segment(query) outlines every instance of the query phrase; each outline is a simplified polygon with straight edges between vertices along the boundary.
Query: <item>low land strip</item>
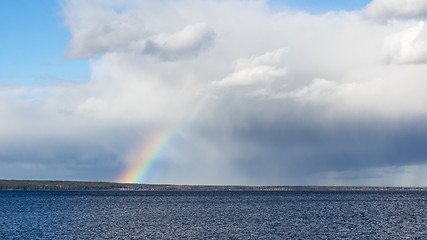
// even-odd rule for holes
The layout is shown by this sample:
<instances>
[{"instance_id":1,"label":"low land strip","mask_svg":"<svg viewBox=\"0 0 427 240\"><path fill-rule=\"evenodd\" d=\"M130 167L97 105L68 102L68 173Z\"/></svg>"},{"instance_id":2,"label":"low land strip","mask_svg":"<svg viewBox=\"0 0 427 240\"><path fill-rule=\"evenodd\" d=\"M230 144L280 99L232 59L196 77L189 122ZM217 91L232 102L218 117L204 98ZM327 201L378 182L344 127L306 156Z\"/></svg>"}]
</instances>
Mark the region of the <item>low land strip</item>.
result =
<instances>
[{"instance_id":1,"label":"low land strip","mask_svg":"<svg viewBox=\"0 0 427 240\"><path fill-rule=\"evenodd\" d=\"M257 186L221 185L181 185L159 184L142 184L124 183L102 182L67 181L21 180L0 180L0 191L15 190L38 191L427 191L427 188L423 187L381 187L359 186Z\"/></svg>"}]
</instances>

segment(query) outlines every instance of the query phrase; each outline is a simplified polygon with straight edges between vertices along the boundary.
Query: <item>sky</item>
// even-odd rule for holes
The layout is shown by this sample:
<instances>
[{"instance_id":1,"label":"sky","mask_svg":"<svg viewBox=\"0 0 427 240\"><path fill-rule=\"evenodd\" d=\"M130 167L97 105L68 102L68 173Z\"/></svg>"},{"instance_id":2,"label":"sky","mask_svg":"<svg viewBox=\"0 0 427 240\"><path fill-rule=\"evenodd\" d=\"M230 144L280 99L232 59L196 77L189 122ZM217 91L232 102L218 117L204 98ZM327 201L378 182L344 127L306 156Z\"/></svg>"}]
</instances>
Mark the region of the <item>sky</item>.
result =
<instances>
[{"instance_id":1,"label":"sky","mask_svg":"<svg viewBox=\"0 0 427 240\"><path fill-rule=\"evenodd\" d=\"M281 0L219 0L103 1L66 0L60 1L1 1L0 13L0 179L25 179L111 181L180 184L300 185L389 186L427 186L427 93L427 65L427 2L422 0L351 0L347 1Z\"/></svg>"}]
</instances>

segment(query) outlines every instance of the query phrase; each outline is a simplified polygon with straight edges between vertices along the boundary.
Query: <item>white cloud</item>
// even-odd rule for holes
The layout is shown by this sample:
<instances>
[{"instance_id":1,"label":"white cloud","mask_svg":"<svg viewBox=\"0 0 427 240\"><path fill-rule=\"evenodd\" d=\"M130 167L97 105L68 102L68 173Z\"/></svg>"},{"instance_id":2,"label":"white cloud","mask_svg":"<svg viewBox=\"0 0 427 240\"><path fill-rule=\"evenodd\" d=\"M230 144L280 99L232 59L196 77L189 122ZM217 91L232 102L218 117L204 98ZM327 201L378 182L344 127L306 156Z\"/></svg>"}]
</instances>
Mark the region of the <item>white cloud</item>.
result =
<instances>
[{"instance_id":1,"label":"white cloud","mask_svg":"<svg viewBox=\"0 0 427 240\"><path fill-rule=\"evenodd\" d=\"M427 2L423 0L374 0L369 4L368 4L365 11L368 15L372 17L381 19L394 18L408 18L419 17L423 16L423 17L427 16Z\"/></svg>"},{"instance_id":2,"label":"white cloud","mask_svg":"<svg viewBox=\"0 0 427 240\"><path fill-rule=\"evenodd\" d=\"M384 45L384 55L387 62L392 63L400 64L411 63L423 63L427 62L427 32L424 21L420 21L417 25L409 28L397 33L394 33L386 38Z\"/></svg>"},{"instance_id":3,"label":"white cloud","mask_svg":"<svg viewBox=\"0 0 427 240\"><path fill-rule=\"evenodd\" d=\"M317 102L325 100L330 101L330 99L336 92L339 86L339 84L333 81L328 80L319 78L316 78L308 85L301 88L288 93L283 93L273 97L284 98L294 98L308 100L312 101Z\"/></svg>"},{"instance_id":4,"label":"white cloud","mask_svg":"<svg viewBox=\"0 0 427 240\"><path fill-rule=\"evenodd\" d=\"M278 78L284 77L286 73L286 68L282 66L281 59L285 49L278 49L273 51L266 53L260 56L254 56L250 58L246 59L240 59L236 60L233 64L233 72L221 80L212 82L212 86L243 86L257 84L265 84L274 80Z\"/></svg>"},{"instance_id":5,"label":"white cloud","mask_svg":"<svg viewBox=\"0 0 427 240\"><path fill-rule=\"evenodd\" d=\"M369 112L371 114L388 118L404 118L410 116L427 116L427 112L423 110L427 107L422 88L427 87L427 83L420 79L408 77L403 85L401 76L396 77L390 76L386 79L382 78L374 79L368 81L350 82L341 82L318 78L311 81L311 83L299 89L288 92L271 92L268 94L271 98L288 99L293 99L300 102L309 103L315 106L322 106L327 108L329 112L343 116Z\"/></svg>"}]
</instances>

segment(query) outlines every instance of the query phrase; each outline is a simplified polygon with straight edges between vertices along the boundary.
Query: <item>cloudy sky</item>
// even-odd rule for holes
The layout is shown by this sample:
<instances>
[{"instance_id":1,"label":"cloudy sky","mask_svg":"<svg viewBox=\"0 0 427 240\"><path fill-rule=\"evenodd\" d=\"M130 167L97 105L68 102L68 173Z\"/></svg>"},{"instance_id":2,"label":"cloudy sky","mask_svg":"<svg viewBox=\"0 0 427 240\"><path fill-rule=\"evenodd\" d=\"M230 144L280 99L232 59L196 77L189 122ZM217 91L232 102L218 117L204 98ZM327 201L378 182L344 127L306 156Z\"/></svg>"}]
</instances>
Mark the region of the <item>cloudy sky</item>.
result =
<instances>
[{"instance_id":1,"label":"cloudy sky","mask_svg":"<svg viewBox=\"0 0 427 240\"><path fill-rule=\"evenodd\" d=\"M2 1L0 9L0 179L41 179L114 181L156 132L169 131L170 141L162 148L143 182L152 183L197 184L293 185L358 185L427 186L427 25L427 0L351 0L347 1L283 0L210 0L112 1L96 0L54 1L44 0L35 2Z\"/></svg>"}]
</instances>

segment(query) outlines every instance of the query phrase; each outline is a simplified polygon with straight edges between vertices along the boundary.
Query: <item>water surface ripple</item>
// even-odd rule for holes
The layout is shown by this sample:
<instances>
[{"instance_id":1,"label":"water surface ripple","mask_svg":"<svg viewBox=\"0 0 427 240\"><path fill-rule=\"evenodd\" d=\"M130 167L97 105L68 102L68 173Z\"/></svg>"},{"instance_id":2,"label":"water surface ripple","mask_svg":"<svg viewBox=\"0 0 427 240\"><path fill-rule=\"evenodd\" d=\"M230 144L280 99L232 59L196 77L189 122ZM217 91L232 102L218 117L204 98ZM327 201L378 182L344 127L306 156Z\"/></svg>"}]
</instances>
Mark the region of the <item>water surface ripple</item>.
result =
<instances>
[{"instance_id":1,"label":"water surface ripple","mask_svg":"<svg viewBox=\"0 0 427 240\"><path fill-rule=\"evenodd\" d=\"M0 195L0 239L202 239L206 238L215 239L423 239L427 239L427 192L249 192L151 192L67 191L2 191Z\"/></svg>"}]
</instances>

